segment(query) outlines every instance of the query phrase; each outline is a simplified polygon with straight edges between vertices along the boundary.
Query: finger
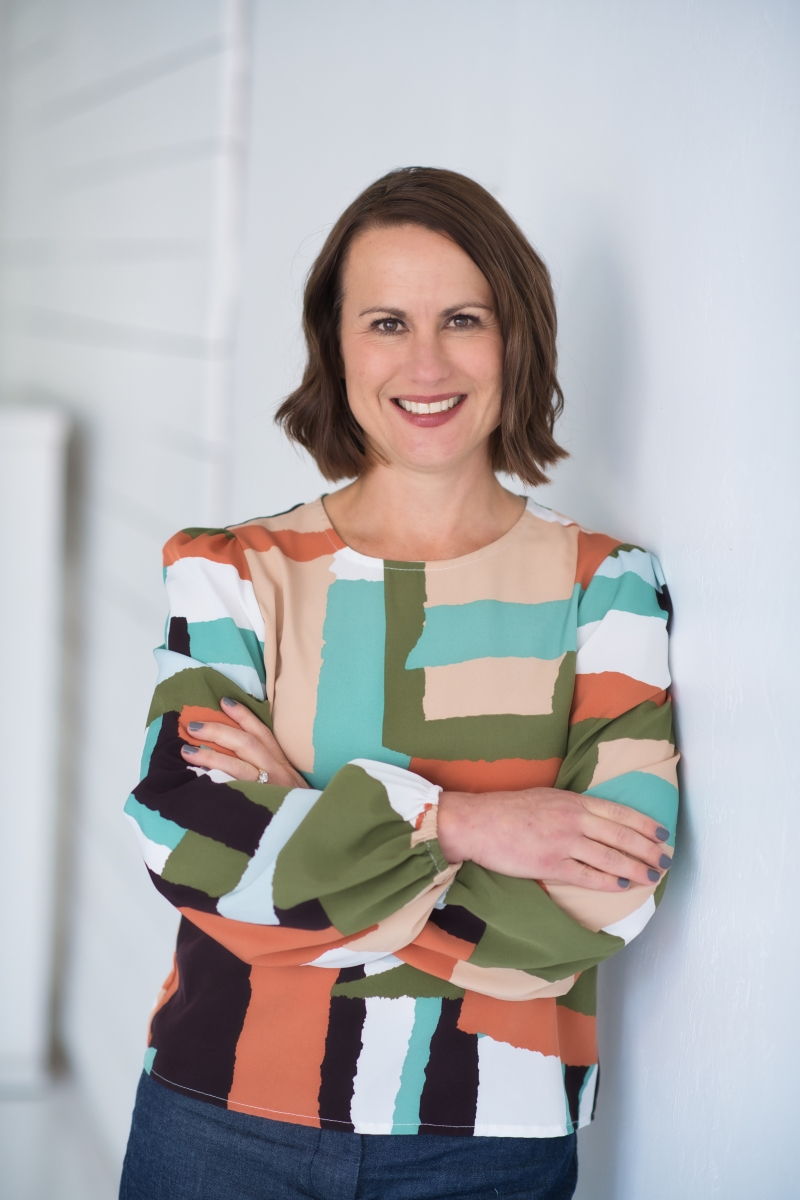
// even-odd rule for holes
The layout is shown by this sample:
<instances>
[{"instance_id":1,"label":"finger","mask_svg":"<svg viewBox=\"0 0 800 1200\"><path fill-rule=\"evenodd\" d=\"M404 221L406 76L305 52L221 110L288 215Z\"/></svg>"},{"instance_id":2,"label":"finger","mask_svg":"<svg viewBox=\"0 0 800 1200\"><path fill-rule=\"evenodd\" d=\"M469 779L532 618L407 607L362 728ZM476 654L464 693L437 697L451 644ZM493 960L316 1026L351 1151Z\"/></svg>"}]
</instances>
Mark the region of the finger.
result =
<instances>
[{"instance_id":1,"label":"finger","mask_svg":"<svg viewBox=\"0 0 800 1200\"><path fill-rule=\"evenodd\" d=\"M628 890L630 886L630 880L625 877L619 877L600 870L586 863L573 859L563 860L559 867L558 883L568 883L591 890L617 893ZM542 882L547 886L549 881L545 878Z\"/></svg>"},{"instance_id":2,"label":"finger","mask_svg":"<svg viewBox=\"0 0 800 1200\"><path fill-rule=\"evenodd\" d=\"M582 824L582 833L591 840L611 846L632 858L636 859L650 867L663 871L671 866L671 851L667 853L662 843L654 842L630 827L588 813Z\"/></svg>"},{"instance_id":3,"label":"finger","mask_svg":"<svg viewBox=\"0 0 800 1200\"><path fill-rule=\"evenodd\" d=\"M651 867L634 858L630 857L615 848L584 837L578 846L571 848L573 857L596 869L618 878L626 878L632 882L646 886L651 886L660 882L663 872L657 868Z\"/></svg>"},{"instance_id":4,"label":"finger","mask_svg":"<svg viewBox=\"0 0 800 1200\"><path fill-rule=\"evenodd\" d=\"M268 751L262 742L243 730L218 722L211 721L203 722L192 721L188 723L187 730L191 737L203 742L212 742L216 745L232 751L236 756L260 769L268 770L278 765L278 759Z\"/></svg>"},{"instance_id":5,"label":"finger","mask_svg":"<svg viewBox=\"0 0 800 1200\"><path fill-rule=\"evenodd\" d=\"M282 752L276 739L271 731L247 706L224 696L221 701L221 705L225 714L237 722L242 729L269 748L273 754L282 757Z\"/></svg>"},{"instance_id":6,"label":"finger","mask_svg":"<svg viewBox=\"0 0 800 1200\"><path fill-rule=\"evenodd\" d=\"M584 794L575 794L589 812L606 819L631 828L650 840L662 844L670 838L670 831L659 823L634 809L627 806Z\"/></svg>"},{"instance_id":7,"label":"finger","mask_svg":"<svg viewBox=\"0 0 800 1200\"><path fill-rule=\"evenodd\" d=\"M255 782L258 778L258 769L249 763L233 756L220 753L209 748L184 745L181 750L182 757L187 764L194 767L201 767L208 770L220 770L235 779L246 782Z\"/></svg>"}]
</instances>

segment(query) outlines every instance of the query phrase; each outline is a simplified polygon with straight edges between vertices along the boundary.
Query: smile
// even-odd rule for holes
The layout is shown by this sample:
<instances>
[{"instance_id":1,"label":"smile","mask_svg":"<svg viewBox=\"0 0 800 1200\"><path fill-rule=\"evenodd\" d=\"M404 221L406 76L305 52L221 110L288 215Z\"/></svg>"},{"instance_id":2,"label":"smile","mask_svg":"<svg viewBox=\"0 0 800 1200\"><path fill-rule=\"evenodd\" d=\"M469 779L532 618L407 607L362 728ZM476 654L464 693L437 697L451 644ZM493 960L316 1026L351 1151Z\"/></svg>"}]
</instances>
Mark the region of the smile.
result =
<instances>
[{"instance_id":1,"label":"smile","mask_svg":"<svg viewBox=\"0 0 800 1200\"><path fill-rule=\"evenodd\" d=\"M437 398L429 402L418 400L412 400L400 397L392 398L396 404L407 412L422 415L430 415L450 410L463 400L465 394L457 394L443 398Z\"/></svg>"}]
</instances>

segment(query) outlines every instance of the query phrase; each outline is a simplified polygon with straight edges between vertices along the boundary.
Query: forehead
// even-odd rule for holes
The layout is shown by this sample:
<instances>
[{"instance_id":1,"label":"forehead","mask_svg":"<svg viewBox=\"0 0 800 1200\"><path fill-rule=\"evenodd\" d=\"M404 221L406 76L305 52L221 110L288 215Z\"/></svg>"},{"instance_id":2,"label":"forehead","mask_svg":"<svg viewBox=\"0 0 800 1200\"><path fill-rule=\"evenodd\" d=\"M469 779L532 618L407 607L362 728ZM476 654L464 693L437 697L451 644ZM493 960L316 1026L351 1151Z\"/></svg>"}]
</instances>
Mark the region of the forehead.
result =
<instances>
[{"instance_id":1,"label":"forehead","mask_svg":"<svg viewBox=\"0 0 800 1200\"><path fill-rule=\"evenodd\" d=\"M362 298L365 292L409 293L423 291L427 294L466 289L470 294L461 295L458 302L465 302L470 298L491 303L491 289L482 272L468 254L447 235L416 225L406 225L371 227L361 232L353 239L343 266L342 282L344 299ZM369 297L379 304L381 296Z\"/></svg>"}]
</instances>

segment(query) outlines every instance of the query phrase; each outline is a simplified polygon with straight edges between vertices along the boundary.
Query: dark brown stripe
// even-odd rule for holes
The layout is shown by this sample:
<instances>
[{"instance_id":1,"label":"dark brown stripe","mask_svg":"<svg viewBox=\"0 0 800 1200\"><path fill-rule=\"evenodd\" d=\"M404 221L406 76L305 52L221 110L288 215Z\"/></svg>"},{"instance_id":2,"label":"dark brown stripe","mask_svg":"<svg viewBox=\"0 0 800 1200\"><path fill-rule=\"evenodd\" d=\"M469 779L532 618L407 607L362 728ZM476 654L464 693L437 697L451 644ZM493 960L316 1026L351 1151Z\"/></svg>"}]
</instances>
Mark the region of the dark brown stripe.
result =
<instances>
[{"instance_id":1,"label":"dark brown stripe","mask_svg":"<svg viewBox=\"0 0 800 1200\"><path fill-rule=\"evenodd\" d=\"M364 999L335 996L331 998L329 1021L324 1057L321 1069L321 1083L319 1095L320 1124L323 1129L353 1132L350 1109L358 1060L362 1047L362 1032L366 1014L366 1003Z\"/></svg>"},{"instance_id":2,"label":"dark brown stripe","mask_svg":"<svg viewBox=\"0 0 800 1200\"><path fill-rule=\"evenodd\" d=\"M478 1086L478 1039L476 1034L468 1034L457 1028L462 1000L443 998L441 1015L431 1041L429 1059L425 1071L425 1081L420 1100L420 1118L419 1133L452 1136L472 1136L474 1131Z\"/></svg>"}]
</instances>

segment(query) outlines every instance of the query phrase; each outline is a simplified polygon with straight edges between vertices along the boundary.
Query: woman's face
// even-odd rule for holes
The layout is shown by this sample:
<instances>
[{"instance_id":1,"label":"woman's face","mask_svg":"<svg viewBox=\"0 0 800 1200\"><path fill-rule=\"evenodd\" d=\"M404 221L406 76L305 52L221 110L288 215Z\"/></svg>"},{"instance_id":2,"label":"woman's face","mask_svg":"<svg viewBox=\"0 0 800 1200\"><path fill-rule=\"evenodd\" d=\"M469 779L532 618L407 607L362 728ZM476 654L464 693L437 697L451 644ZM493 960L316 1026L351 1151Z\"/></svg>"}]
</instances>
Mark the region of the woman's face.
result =
<instances>
[{"instance_id":1,"label":"woman's face","mask_svg":"<svg viewBox=\"0 0 800 1200\"><path fill-rule=\"evenodd\" d=\"M430 471L458 465L478 454L488 455L488 436L499 425L502 384L503 343L488 281L470 257L447 236L413 225L368 229L353 239L344 268L340 339L349 405L371 444L390 465Z\"/></svg>"}]
</instances>

